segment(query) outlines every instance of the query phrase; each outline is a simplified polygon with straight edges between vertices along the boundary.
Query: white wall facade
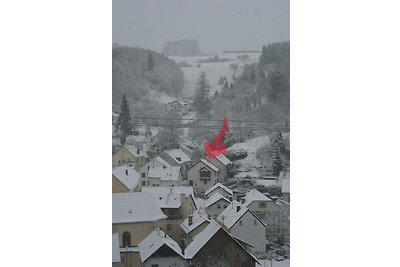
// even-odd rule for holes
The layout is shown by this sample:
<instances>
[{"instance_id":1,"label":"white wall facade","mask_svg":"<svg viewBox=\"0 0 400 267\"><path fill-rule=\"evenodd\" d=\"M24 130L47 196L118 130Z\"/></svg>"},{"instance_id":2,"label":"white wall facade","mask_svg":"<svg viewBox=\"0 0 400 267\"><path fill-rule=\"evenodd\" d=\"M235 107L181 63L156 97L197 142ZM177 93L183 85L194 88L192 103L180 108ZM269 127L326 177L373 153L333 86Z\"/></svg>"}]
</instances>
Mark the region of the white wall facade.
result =
<instances>
[{"instance_id":1,"label":"white wall facade","mask_svg":"<svg viewBox=\"0 0 400 267\"><path fill-rule=\"evenodd\" d=\"M236 223L230 230L233 235L251 244L255 248L251 248L252 252L265 252L267 240L266 239L266 228L256 217L251 214L248 210ZM240 227L240 220L243 223Z\"/></svg>"},{"instance_id":2,"label":"white wall facade","mask_svg":"<svg viewBox=\"0 0 400 267\"><path fill-rule=\"evenodd\" d=\"M211 170L211 174L210 179L205 180L201 179L200 178L200 169L206 166L203 162L200 161L194 165L187 171L188 181L188 186L193 186L194 189L200 190L204 192L218 182L218 177L219 179L218 173L220 173L213 170ZM192 181L193 185L190 184L190 181Z\"/></svg>"}]
</instances>

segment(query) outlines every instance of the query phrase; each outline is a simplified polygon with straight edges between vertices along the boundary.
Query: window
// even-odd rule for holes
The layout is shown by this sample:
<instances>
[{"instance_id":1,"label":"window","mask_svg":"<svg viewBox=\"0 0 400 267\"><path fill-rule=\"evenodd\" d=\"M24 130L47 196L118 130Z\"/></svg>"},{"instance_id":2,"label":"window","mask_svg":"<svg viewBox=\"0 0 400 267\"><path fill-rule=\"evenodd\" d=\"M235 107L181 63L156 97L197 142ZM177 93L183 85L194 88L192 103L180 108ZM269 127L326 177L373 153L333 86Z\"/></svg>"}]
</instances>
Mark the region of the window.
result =
<instances>
[{"instance_id":1,"label":"window","mask_svg":"<svg viewBox=\"0 0 400 267\"><path fill-rule=\"evenodd\" d=\"M150 167L150 166L148 166L147 168L149 171Z\"/></svg>"},{"instance_id":2,"label":"window","mask_svg":"<svg viewBox=\"0 0 400 267\"><path fill-rule=\"evenodd\" d=\"M259 208L266 208L266 203L264 202L260 202L259 204Z\"/></svg>"},{"instance_id":3,"label":"window","mask_svg":"<svg viewBox=\"0 0 400 267\"><path fill-rule=\"evenodd\" d=\"M221 209L221 205L219 203L217 206L217 209Z\"/></svg>"},{"instance_id":4,"label":"window","mask_svg":"<svg viewBox=\"0 0 400 267\"><path fill-rule=\"evenodd\" d=\"M145 186L146 185L146 181L142 181L142 186Z\"/></svg>"},{"instance_id":5,"label":"window","mask_svg":"<svg viewBox=\"0 0 400 267\"><path fill-rule=\"evenodd\" d=\"M210 171L206 169L202 169L201 171L200 169L200 178L209 178L211 176L211 172Z\"/></svg>"},{"instance_id":6,"label":"window","mask_svg":"<svg viewBox=\"0 0 400 267\"><path fill-rule=\"evenodd\" d=\"M254 220L254 225L257 225L257 220Z\"/></svg>"},{"instance_id":7,"label":"window","mask_svg":"<svg viewBox=\"0 0 400 267\"><path fill-rule=\"evenodd\" d=\"M227 207L226 203L224 206L223 204L223 208L226 209Z\"/></svg>"},{"instance_id":8,"label":"window","mask_svg":"<svg viewBox=\"0 0 400 267\"><path fill-rule=\"evenodd\" d=\"M239 226L242 226L243 222L242 224L242 220L239 221Z\"/></svg>"},{"instance_id":9,"label":"window","mask_svg":"<svg viewBox=\"0 0 400 267\"><path fill-rule=\"evenodd\" d=\"M122 236L122 240L123 244L122 242L123 247L128 246L130 246L131 242L131 236L129 232L124 232Z\"/></svg>"},{"instance_id":10,"label":"window","mask_svg":"<svg viewBox=\"0 0 400 267\"><path fill-rule=\"evenodd\" d=\"M207 184L207 180L206 180L203 181L205 186Z\"/></svg>"},{"instance_id":11,"label":"window","mask_svg":"<svg viewBox=\"0 0 400 267\"><path fill-rule=\"evenodd\" d=\"M149 181L147 181L147 186L149 186Z\"/></svg>"},{"instance_id":12,"label":"window","mask_svg":"<svg viewBox=\"0 0 400 267\"><path fill-rule=\"evenodd\" d=\"M189 180L189 186L193 186L193 180Z\"/></svg>"},{"instance_id":13,"label":"window","mask_svg":"<svg viewBox=\"0 0 400 267\"><path fill-rule=\"evenodd\" d=\"M152 264L151 267L159 267L159 265L157 264Z\"/></svg>"},{"instance_id":14,"label":"window","mask_svg":"<svg viewBox=\"0 0 400 267\"><path fill-rule=\"evenodd\" d=\"M144 173L142 173L142 178L145 178L146 174Z\"/></svg>"}]
</instances>

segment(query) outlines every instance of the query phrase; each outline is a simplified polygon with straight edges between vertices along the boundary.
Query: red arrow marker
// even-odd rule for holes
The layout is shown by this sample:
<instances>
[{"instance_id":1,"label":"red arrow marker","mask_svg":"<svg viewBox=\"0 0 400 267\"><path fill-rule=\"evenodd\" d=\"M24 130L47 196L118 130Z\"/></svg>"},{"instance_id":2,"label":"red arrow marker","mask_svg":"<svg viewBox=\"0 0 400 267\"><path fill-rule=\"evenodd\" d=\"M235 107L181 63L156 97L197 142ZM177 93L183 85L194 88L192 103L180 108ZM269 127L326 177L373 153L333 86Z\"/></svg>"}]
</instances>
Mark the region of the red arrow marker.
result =
<instances>
[{"instance_id":1,"label":"red arrow marker","mask_svg":"<svg viewBox=\"0 0 400 267\"><path fill-rule=\"evenodd\" d=\"M222 144L221 143L222 140L227 130L227 119L228 118L224 117L223 125L215 139L210 143L206 141L205 140L204 147L204 151L206 155L210 158L216 158L218 155L227 153L226 152L226 146Z\"/></svg>"}]
</instances>

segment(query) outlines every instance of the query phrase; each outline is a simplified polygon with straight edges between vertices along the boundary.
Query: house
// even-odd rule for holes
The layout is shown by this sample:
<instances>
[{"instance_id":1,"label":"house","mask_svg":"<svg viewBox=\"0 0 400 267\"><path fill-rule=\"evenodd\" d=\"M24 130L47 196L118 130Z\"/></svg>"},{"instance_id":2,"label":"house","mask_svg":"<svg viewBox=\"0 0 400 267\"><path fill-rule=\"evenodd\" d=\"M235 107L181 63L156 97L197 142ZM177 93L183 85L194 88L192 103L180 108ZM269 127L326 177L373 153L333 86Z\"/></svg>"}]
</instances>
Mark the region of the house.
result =
<instances>
[{"instance_id":1,"label":"house","mask_svg":"<svg viewBox=\"0 0 400 267\"><path fill-rule=\"evenodd\" d=\"M207 158L207 160L220 169L220 181L226 181L227 178L232 178L234 175L233 168L233 164L225 155L221 154L214 158Z\"/></svg>"},{"instance_id":2,"label":"house","mask_svg":"<svg viewBox=\"0 0 400 267\"><path fill-rule=\"evenodd\" d=\"M113 232L112 235L112 265L113 267L119 265L117 264L121 262L120 254L120 250L119 243L118 234L117 232Z\"/></svg>"},{"instance_id":3,"label":"house","mask_svg":"<svg viewBox=\"0 0 400 267\"><path fill-rule=\"evenodd\" d=\"M112 160L112 166L118 166L122 164L129 163L133 164L134 167L139 168L143 166L148 160L147 152L144 150L139 148L134 145L127 145L124 147L115 154L113 155Z\"/></svg>"},{"instance_id":4,"label":"house","mask_svg":"<svg viewBox=\"0 0 400 267\"><path fill-rule=\"evenodd\" d=\"M160 153L159 156L173 166L180 166L181 173L184 181L187 179L187 171L190 167L192 162L190 157L184 152L183 152L181 148L176 149L166 150Z\"/></svg>"},{"instance_id":5,"label":"house","mask_svg":"<svg viewBox=\"0 0 400 267\"><path fill-rule=\"evenodd\" d=\"M130 167L126 165L121 165L123 166L118 166L113 168L112 173L112 193L132 192L136 192L140 191L141 187L139 180L140 179L139 174L133 167Z\"/></svg>"},{"instance_id":6,"label":"house","mask_svg":"<svg viewBox=\"0 0 400 267\"><path fill-rule=\"evenodd\" d=\"M257 259L248 251L245 248L242 244L215 221L211 220L208 226L200 233L195 236L193 240L185 249L185 256L188 262L192 266L206 267L209 266L223 266L240 267L255 266L255 263L259 263Z\"/></svg>"},{"instance_id":7,"label":"house","mask_svg":"<svg viewBox=\"0 0 400 267\"><path fill-rule=\"evenodd\" d=\"M250 210L237 201L235 200L218 216L217 220L221 222L229 231L233 235L238 238L248 243L253 247L251 252L266 252L266 244L269 243L266 238L267 230L267 225L263 222Z\"/></svg>"},{"instance_id":8,"label":"house","mask_svg":"<svg viewBox=\"0 0 400 267\"><path fill-rule=\"evenodd\" d=\"M182 116L186 114L190 111L192 110L193 102L193 100L181 98L177 98L170 102L166 104L165 105L165 112L168 113L172 111L173 111Z\"/></svg>"},{"instance_id":9,"label":"house","mask_svg":"<svg viewBox=\"0 0 400 267\"><path fill-rule=\"evenodd\" d=\"M212 196L214 193L218 193L224 196L224 197L229 199L233 197L233 192L232 190L228 188L224 185L220 183L217 183L206 191L205 194L208 197Z\"/></svg>"},{"instance_id":10,"label":"house","mask_svg":"<svg viewBox=\"0 0 400 267\"><path fill-rule=\"evenodd\" d=\"M165 221L167 217L162 211L154 197L151 193L137 192L131 192L127 193L112 193L112 229L113 233L118 233L119 246L121 255L121 263L117 264L117 266L140 266L140 259L137 246L143 240L156 228L165 228Z\"/></svg>"},{"instance_id":11,"label":"house","mask_svg":"<svg viewBox=\"0 0 400 267\"><path fill-rule=\"evenodd\" d=\"M161 131L149 139L151 143L149 148L152 153L156 153L156 154L164 150L170 149L174 149L179 148L179 137L174 133L170 131Z\"/></svg>"},{"instance_id":12,"label":"house","mask_svg":"<svg viewBox=\"0 0 400 267\"><path fill-rule=\"evenodd\" d=\"M146 142L146 136L142 135L130 135L126 137L125 145L132 145L137 147L141 149L143 149Z\"/></svg>"},{"instance_id":13,"label":"house","mask_svg":"<svg viewBox=\"0 0 400 267\"><path fill-rule=\"evenodd\" d=\"M215 219L216 219L221 212L225 209L226 209L229 204L231 204L231 201L230 201L222 195L218 193L215 193L205 201L205 210L209 217Z\"/></svg>"},{"instance_id":14,"label":"house","mask_svg":"<svg viewBox=\"0 0 400 267\"><path fill-rule=\"evenodd\" d=\"M148 267L152 267L156 266L160 267L181 266L186 266L186 261L182 250L176 241L171 238L164 232L161 229L157 228L142 241L139 243L138 248L142 265L139 266Z\"/></svg>"},{"instance_id":15,"label":"house","mask_svg":"<svg viewBox=\"0 0 400 267\"><path fill-rule=\"evenodd\" d=\"M191 166L187 171L188 181L188 185L203 192L204 192L215 184L220 181L219 175L220 173L220 169L205 159L201 159Z\"/></svg>"},{"instance_id":16,"label":"house","mask_svg":"<svg viewBox=\"0 0 400 267\"><path fill-rule=\"evenodd\" d=\"M263 194L256 189L251 189L245 196L242 200L244 206L250 209L254 213L267 225L273 227L276 223L275 217L277 212L279 212L279 208L275 201L274 201Z\"/></svg>"},{"instance_id":17,"label":"house","mask_svg":"<svg viewBox=\"0 0 400 267\"><path fill-rule=\"evenodd\" d=\"M180 166L173 166L160 157L158 156L148 162L139 170L141 186L161 186L165 187L172 186L177 186L181 185L182 181L182 175L180 171Z\"/></svg>"},{"instance_id":18,"label":"house","mask_svg":"<svg viewBox=\"0 0 400 267\"><path fill-rule=\"evenodd\" d=\"M159 207L160 207L164 214L167 215L166 226L164 230L170 236L176 240L179 240L181 237L181 230L179 226L179 222L186 218L194 212L197 208L194 197L193 187L174 186L176 187L143 187L141 192L151 193L155 198Z\"/></svg>"},{"instance_id":19,"label":"house","mask_svg":"<svg viewBox=\"0 0 400 267\"><path fill-rule=\"evenodd\" d=\"M196 235L203 231L209 224L211 220L209 219L207 214L202 210L196 210L193 214L184 219L180 226L183 231L181 238L185 241L185 244L189 244L193 239Z\"/></svg>"}]
</instances>

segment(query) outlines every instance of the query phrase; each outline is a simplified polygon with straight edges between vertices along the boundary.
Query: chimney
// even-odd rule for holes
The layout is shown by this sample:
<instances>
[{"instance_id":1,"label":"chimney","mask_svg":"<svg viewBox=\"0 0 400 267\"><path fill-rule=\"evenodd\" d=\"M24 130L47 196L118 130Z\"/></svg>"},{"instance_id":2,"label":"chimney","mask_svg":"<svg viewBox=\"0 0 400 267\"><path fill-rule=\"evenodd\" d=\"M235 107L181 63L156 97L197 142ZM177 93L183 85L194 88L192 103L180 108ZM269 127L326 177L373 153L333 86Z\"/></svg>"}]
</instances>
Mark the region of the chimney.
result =
<instances>
[{"instance_id":1,"label":"chimney","mask_svg":"<svg viewBox=\"0 0 400 267\"><path fill-rule=\"evenodd\" d=\"M240 202L241 200L241 195L237 195L237 201Z\"/></svg>"},{"instance_id":2,"label":"chimney","mask_svg":"<svg viewBox=\"0 0 400 267\"><path fill-rule=\"evenodd\" d=\"M233 198L234 197L230 195L229 197L229 201L232 202Z\"/></svg>"},{"instance_id":3,"label":"chimney","mask_svg":"<svg viewBox=\"0 0 400 267\"><path fill-rule=\"evenodd\" d=\"M241 201L242 205L245 201L245 198L242 198Z\"/></svg>"},{"instance_id":4,"label":"chimney","mask_svg":"<svg viewBox=\"0 0 400 267\"><path fill-rule=\"evenodd\" d=\"M238 204L236 211L239 212L241 208L240 204L239 206Z\"/></svg>"},{"instance_id":5,"label":"chimney","mask_svg":"<svg viewBox=\"0 0 400 267\"><path fill-rule=\"evenodd\" d=\"M191 226L193 222L193 217L194 216L190 215L188 217L188 225Z\"/></svg>"},{"instance_id":6,"label":"chimney","mask_svg":"<svg viewBox=\"0 0 400 267\"><path fill-rule=\"evenodd\" d=\"M125 170L126 175L128 175L128 169Z\"/></svg>"}]
</instances>

